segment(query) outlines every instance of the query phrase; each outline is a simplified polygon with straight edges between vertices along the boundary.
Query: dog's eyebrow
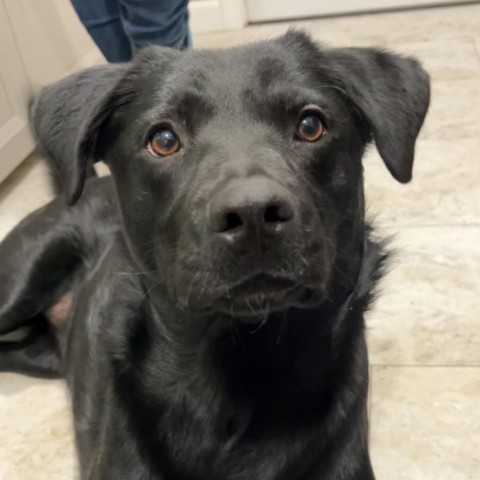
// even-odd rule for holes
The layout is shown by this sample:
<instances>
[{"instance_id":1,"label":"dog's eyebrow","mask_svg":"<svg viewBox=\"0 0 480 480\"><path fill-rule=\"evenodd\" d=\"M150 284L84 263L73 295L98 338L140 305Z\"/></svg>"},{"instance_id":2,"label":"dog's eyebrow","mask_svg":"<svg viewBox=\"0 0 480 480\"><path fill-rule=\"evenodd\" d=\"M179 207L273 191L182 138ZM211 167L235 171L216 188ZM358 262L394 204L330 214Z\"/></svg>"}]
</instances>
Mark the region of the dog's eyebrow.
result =
<instances>
[{"instance_id":1,"label":"dog's eyebrow","mask_svg":"<svg viewBox=\"0 0 480 480\"><path fill-rule=\"evenodd\" d=\"M193 132L197 129L199 125L207 121L211 118L215 110L214 103L205 95L200 93L194 89L178 91L173 90L169 91L163 91L158 100L143 116L143 121L147 123L154 123L164 119L171 119L184 124L189 131Z\"/></svg>"},{"instance_id":2,"label":"dog's eyebrow","mask_svg":"<svg viewBox=\"0 0 480 480\"><path fill-rule=\"evenodd\" d=\"M330 109L327 97L321 90L305 87L301 87L293 88L282 85L278 85L262 92L260 95L247 88L244 93L244 97L250 111L256 115L266 118L275 117L276 121L286 120L291 116L297 115L303 107L309 104L314 104L327 111Z\"/></svg>"},{"instance_id":3,"label":"dog's eyebrow","mask_svg":"<svg viewBox=\"0 0 480 480\"><path fill-rule=\"evenodd\" d=\"M264 99L269 102L276 103L280 103L293 108L297 106L302 106L306 103L325 102L325 98L317 89L303 88L293 88L291 87L287 88L282 86L280 87L273 88L264 92Z\"/></svg>"},{"instance_id":4,"label":"dog's eyebrow","mask_svg":"<svg viewBox=\"0 0 480 480\"><path fill-rule=\"evenodd\" d=\"M174 111L178 112L179 115L187 117L193 113L198 115L200 113L205 116L211 115L214 109L214 105L205 94L192 89L181 93L181 94L171 99L170 103Z\"/></svg>"}]
</instances>

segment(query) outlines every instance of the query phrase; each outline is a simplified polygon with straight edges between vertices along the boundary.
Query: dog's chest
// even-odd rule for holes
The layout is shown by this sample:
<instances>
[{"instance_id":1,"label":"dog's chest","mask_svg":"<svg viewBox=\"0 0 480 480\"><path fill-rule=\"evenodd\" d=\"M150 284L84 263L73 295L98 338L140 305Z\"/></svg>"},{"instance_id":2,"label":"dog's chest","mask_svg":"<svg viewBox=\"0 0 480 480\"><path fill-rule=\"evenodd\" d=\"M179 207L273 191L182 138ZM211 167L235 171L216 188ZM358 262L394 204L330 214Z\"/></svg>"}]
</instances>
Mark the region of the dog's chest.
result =
<instances>
[{"instance_id":1,"label":"dog's chest","mask_svg":"<svg viewBox=\"0 0 480 480\"><path fill-rule=\"evenodd\" d=\"M164 397L164 408L157 412L159 441L157 448L169 453L164 458L166 463L161 467L174 474L172 478L202 480L249 480L258 478L262 480L291 480L291 472L307 471L311 460L304 457L304 452L314 450L317 463L323 449L321 413L328 409L329 399L321 392L315 392L314 398L305 401L313 392L307 392L293 382L292 373L284 370L282 375L273 369L273 365L256 365L256 374L249 368L236 368L228 372L228 378L237 380L227 385L224 380L211 372L207 375L204 370L191 375L198 380L186 385L179 385Z\"/></svg>"},{"instance_id":2,"label":"dog's chest","mask_svg":"<svg viewBox=\"0 0 480 480\"><path fill-rule=\"evenodd\" d=\"M207 478L213 480L250 480L254 479L269 480L291 480L292 476L288 472L300 472L310 470L310 460L304 457L303 452L312 447L317 451L316 463L320 457L323 443L318 437L318 431L314 433L314 428L307 431L294 431L289 425L277 426L261 426L257 423L252 423L246 418L222 415L217 415L212 424L201 419L184 416L183 422L178 422L178 418L171 417L170 422L167 448L170 453L171 464L167 468L176 474L173 478L203 480Z\"/></svg>"}]
</instances>

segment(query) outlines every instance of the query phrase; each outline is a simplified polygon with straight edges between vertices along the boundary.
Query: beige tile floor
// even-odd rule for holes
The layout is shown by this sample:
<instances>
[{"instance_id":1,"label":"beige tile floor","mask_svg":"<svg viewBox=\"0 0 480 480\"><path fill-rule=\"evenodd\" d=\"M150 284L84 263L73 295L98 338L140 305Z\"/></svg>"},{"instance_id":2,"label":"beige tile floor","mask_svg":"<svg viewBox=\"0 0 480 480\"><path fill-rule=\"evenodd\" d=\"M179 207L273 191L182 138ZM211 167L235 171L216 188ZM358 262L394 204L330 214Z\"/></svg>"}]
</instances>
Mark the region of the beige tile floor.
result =
<instances>
[{"instance_id":1,"label":"beige tile floor","mask_svg":"<svg viewBox=\"0 0 480 480\"><path fill-rule=\"evenodd\" d=\"M315 38L334 46L375 45L418 56L429 71L433 80L432 107L418 145L414 181L406 186L395 184L386 171L376 153L372 150L365 161L369 209L383 235L395 234L396 255L389 277L383 283L383 292L368 319L372 380L371 399L371 436L373 459L379 480L455 480L480 479L480 7L473 5L382 14L323 19L249 27L239 31L197 36L197 46L225 47L280 34L293 25L311 32ZM0 480L55 480L76 478L67 394L61 382L41 381L4 373L0 378ZM0 187L0 237L4 235L21 217L51 197L44 165L33 156Z\"/></svg>"}]
</instances>

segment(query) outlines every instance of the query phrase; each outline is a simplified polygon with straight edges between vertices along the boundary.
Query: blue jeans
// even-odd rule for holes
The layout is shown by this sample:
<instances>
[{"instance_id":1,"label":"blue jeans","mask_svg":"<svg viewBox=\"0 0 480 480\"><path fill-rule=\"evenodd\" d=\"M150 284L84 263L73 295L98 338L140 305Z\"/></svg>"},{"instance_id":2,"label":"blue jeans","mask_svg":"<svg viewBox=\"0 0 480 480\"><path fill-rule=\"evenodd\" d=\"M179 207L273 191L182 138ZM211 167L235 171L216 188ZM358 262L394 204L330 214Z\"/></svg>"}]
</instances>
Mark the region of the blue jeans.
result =
<instances>
[{"instance_id":1,"label":"blue jeans","mask_svg":"<svg viewBox=\"0 0 480 480\"><path fill-rule=\"evenodd\" d=\"M135 51L150 45L159 45L177 48L187 48L192 46L192 41L188 23L188 0L71 0L74 7L80 19L92 38L109 62L117 62L130 61Z\"/></svg>"}]
</instances>

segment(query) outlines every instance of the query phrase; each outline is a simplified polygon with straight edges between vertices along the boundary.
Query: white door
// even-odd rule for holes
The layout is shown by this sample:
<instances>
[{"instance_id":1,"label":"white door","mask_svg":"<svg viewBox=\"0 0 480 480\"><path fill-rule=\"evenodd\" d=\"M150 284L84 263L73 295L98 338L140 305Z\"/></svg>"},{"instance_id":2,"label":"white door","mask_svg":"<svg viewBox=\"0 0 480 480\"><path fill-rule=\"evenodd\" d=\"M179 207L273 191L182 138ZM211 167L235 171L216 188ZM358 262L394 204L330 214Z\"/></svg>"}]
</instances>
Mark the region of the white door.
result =
<instances>
[{"instance_id":1,"label":"white door","mask_svg":"<svg viewBox=\"0 0 480 480\"><path fill-rule=\"evenodd\" d=\"M427 5L444 4L465 3L465 1L459 0L246 0L248 20L252 22L287 19L345 13L349 13L365 11L383 10L397 8Z\"/></svg>"},{"instance_id":2,"label":"white door","mask_svg":"<svg viewBox=\"0 0 480 480\"><path fill-rule=\"evenodd\" d=\"M229 29L240 28L244 26L246 22L246 16L244 0L192 0L189 2L190 20L191 27L194 33L217 31Z\"/></svg>"},{"instance_id":3,"label":"white door","mask_svg":"<svg viewBox=\"0 0 480 480\"><path fill-rule=\"evenodd\" d=\"M32 95L27 78L15 40L3 0L0 0L0 182L34 149L34 143L29 131L27 99Z\"/></svg>"}]
</instances>

